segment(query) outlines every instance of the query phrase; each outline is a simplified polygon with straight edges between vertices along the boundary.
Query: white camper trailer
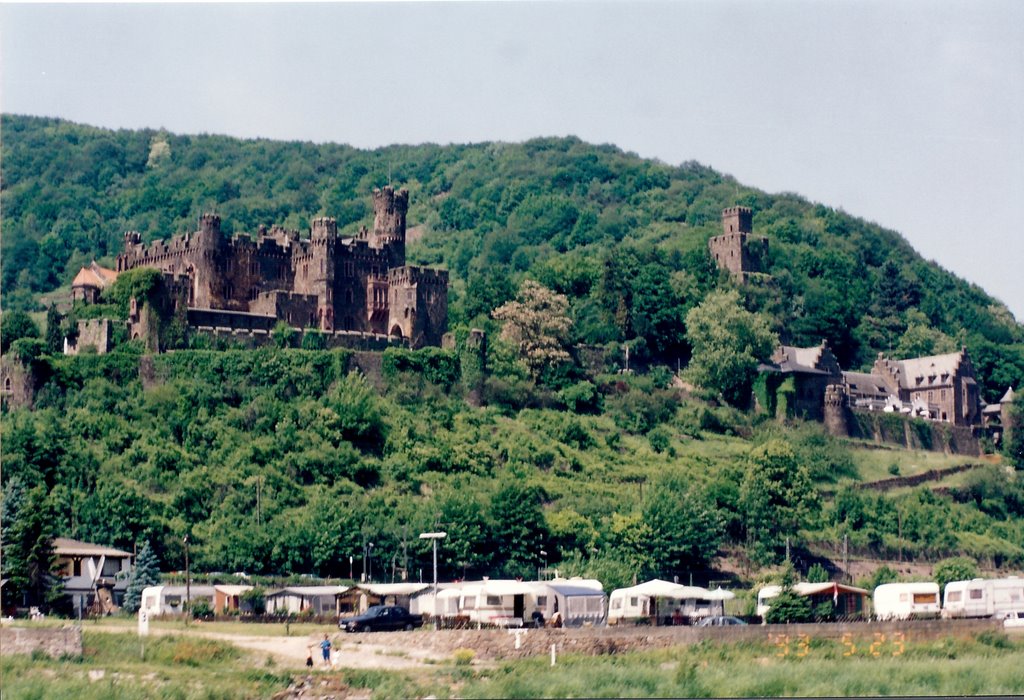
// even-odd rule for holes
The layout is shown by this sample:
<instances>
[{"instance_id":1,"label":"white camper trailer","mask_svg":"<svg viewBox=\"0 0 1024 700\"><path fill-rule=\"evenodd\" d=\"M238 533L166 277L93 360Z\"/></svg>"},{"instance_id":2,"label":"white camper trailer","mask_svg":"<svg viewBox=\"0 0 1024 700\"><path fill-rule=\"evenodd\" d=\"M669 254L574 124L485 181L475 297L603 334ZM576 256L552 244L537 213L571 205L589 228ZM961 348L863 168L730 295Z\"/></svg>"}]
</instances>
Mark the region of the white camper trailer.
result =
<instances>
[{"instance_id":1,"label":"white camper trailer","mask_svg":"<svg viewBox=\"0 0 1024 700\"><path fill-rule=\"evenodd\" d=\"M710 591L702 587L690 586L655 579L639 585L613 591L609 598L609 604L607 620L610 626L631 618L652 617L659 624L667 618L670 622L680 616L690 620L698 620L708 616L724 614L724 600L735 597L732 593L721 589Z\"/></svg>"},{"instance_id":2,"label":"white camper trailer","mask_svg":"<svg viewBox=\"0 0 1024 700\"><path fill-rule=\"evenodd\" d=\"M212 610L214 605L215 590L214 586L204 585L193 585L189 587L182 585L161 585L147 587L143 589L140 602L140 609L152 616L159 615L175 615L184 613L186 609L186 597L193 607L200 599L205 600Z\"/></svg>"},{"instance_id":3,"label":"white camper trailer","mask_svg":"<svg viewBox=\"0 0 1024 700\"><path fill-rule=\"evenodd\" d=\"M912 618L939 617L941 611L940 602L940 588L936 582L911 582L909 583L891 583L877 586L873 594L874 615L880 620L904 620Z\"/></svg>"},{"instance_id":4,"label":"white camper trailer","mask_svg":"<svg viewBox=\"0 0 1024 700\"><path fill-rule=\"evenodd\" d=\"M955 581L946 584L942 617L998 617L1008 612L1024 608L1024 579L1015 576L1001 579L979 579Z\"/></svg>"}]
</instances>

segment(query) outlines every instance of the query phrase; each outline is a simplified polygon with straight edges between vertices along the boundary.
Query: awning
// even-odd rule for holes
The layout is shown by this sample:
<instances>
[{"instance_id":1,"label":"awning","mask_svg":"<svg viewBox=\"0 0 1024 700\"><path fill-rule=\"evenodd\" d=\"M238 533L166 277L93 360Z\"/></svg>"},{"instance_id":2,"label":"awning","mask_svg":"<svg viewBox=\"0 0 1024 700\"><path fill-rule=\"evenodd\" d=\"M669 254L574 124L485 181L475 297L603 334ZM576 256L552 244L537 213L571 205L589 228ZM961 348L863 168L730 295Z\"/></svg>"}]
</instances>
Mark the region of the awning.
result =
<instances>
[{"instance_id":1,"label":"awning","mask_svg":"<svg viewBox=\"0 0 1024 700\"><path fill-rule=\"evenodd\" d=\"M377 596L400 596L413 595L430 587L429 584L417 583L395 583L391 584L361 584L356 587Z\"/></svg>"},{"instance_id":2,"label":"awning","mask_svg":"<svg viewBox=\"0 0 1024 700\"><path fill-rule=\"evenodd\" d=\"M576 586L557 584L559 585L549 585L549 588L553 590L560 595L567 597L604 597L603 591L581 586Z\"/></svg>"}]
</instances>

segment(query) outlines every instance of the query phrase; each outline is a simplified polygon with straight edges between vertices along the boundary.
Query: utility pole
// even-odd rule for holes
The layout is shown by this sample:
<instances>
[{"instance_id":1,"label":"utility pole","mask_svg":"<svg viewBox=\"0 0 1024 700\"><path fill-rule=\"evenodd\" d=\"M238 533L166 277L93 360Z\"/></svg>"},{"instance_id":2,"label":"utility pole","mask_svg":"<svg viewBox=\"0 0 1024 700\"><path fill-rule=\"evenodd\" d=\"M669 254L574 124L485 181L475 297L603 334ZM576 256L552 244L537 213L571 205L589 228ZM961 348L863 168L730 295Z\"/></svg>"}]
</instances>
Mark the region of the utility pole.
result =
<instances>
[{"instance_id":1,"label":"utility pole","mask_svg":"<svg viewBox=\"0 0 1024 700\"><path fill-rule=\"evenodd\" d=\"M843 559L844 563L843 567L844 571L844 575L848 581L850 580L849 569L848 546L848 534L844 534L843 543Z\"/></svg>"}]
</instances>

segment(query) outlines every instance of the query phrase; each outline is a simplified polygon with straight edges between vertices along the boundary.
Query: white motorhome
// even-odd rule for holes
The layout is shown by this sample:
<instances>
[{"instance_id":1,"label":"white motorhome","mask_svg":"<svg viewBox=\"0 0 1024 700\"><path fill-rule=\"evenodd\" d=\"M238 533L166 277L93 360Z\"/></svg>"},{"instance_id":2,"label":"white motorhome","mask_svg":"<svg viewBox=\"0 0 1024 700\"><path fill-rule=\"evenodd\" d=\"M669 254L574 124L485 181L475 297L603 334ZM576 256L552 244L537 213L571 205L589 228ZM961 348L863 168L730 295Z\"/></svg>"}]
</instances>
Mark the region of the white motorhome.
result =
<instances>
[{"instance_id":1,"label":"white motorhome","mask_svg":"<svg viewBox=\"0 0 1024 700\"><path fill-rule=\"evenodd\" d=\"M941 610L939 585L934 582L908 582L906 583L892 583L880 585L874 590L873 596L874 616L880 620L904 620L912 618L939 617Z\"/></svg>"},{"instance_id":2,"label":"white motorhome","mask_svg":"<svg viewBox=\"0 0 1024 700\"><path fill-rule=\"evenodd\" d=\"M975 579L949 582L946 586L942 614L945 618L960 617L987 617L1000 616L1010 611L1024 608L1024 579L1014 576L1000 579Z\"/></svg>"}]
</instances>

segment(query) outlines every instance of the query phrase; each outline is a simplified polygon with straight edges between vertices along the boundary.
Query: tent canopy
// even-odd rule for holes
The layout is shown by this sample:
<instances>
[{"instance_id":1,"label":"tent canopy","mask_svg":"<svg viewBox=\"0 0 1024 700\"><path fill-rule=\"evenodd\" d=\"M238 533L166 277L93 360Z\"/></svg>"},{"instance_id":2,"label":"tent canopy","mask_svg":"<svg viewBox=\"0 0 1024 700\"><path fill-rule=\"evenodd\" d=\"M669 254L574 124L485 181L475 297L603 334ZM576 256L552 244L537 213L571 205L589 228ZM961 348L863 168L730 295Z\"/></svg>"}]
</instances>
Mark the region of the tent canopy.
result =
<instances>
[{"instance_id":1,"label":"tent canopy","mask_svg":"<svg viewBox=\"0 0 1024 700\"><path fill-rule=\"evenodd\" d=\"M679 599L693 599L714 600L725 599L713 597L712 592L700 587L678 584L658 579L654 579L629 588L621 589L614 592L624 595L636 595L652 597Z\"/></svg>"}]
</instances>

